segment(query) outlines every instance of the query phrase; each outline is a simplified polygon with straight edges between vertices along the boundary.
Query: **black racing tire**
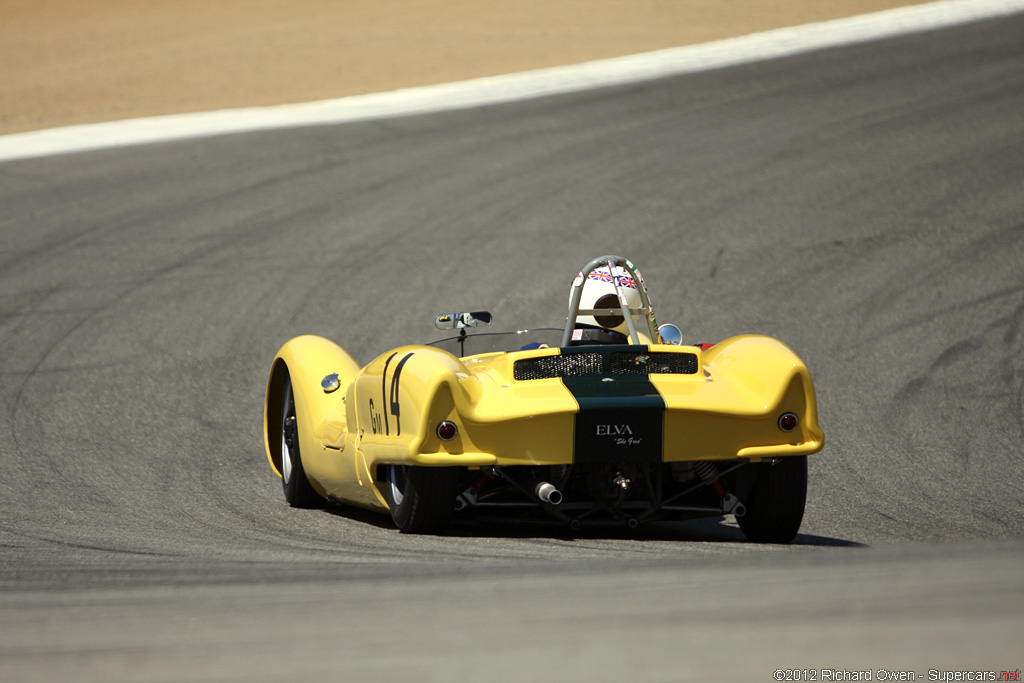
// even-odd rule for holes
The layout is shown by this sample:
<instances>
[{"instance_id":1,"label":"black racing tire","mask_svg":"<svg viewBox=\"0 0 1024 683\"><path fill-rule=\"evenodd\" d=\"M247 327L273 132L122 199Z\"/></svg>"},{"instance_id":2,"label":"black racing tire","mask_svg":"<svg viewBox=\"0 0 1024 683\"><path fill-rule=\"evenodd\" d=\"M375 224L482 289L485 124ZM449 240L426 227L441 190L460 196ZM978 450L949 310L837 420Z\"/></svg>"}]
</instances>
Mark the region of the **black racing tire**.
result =
<instances>
[{"instance_id":1,"label":"black racing tire","mask_svg":"<svg viewBox=\"0 0 1024 683\"><path fill-rule=\"evenodd\" d=\"M782 457L773 463L767 462L749 465L756 472L752 487L744 502L747 511L736 519L746 538L753 542L787 544L794 539L801 525L805 507L807 486L807 456Z\"/></svg>"},{"instance_id":2,"label":"black racing tire","mask_svg":"<svg viewBox=\"0 0 1024 683\"><path fill-rule=\"evenodd\" d=\"M389 465L386 472L385 495L394 523L401 532L414 534L435 533L444 527L453 514L460 468L450 467L422 467Z\"/></svg>"},{"instance_id":3,"label":"black racing tire","mask_svg":"<svg viewBox=\"0 0 1024 683\"><path fill-rule=\"evenodd\" d=\"M302 465L296 408L290 377L286 376L282 386L282 407L283 412L281 424L281 459L282 481L285 498L292 507L301 508L317 508L323 506L324 500L315 490L309 482Z\"/></svg>"}]
</instances>

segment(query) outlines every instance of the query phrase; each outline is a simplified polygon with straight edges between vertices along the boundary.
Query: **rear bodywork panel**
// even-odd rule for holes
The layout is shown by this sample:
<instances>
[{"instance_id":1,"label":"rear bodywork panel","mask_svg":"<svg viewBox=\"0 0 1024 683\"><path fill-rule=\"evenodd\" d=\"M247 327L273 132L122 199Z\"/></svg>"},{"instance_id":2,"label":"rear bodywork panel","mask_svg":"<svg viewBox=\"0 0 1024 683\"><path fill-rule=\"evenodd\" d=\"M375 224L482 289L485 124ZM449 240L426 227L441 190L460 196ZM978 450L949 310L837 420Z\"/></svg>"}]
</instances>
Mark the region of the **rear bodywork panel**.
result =
<instances>
[{"instance_id":1,"label":"rear bodywork panel","mask_svg":"<svg viewBox=\"0 0 1024 683\"><path fill-rule=\"evenodd\" d=\"M327 339L305 335L287 342L278 353L268 383L265 429L267 454L273 468L281 474L281 451L274 435L280 432L277 384L289 378L294 390L302 463L311 485L323 496L377 510L388 510L378 471L380 465L455 466L467 469L617 464L682 463L701 461L750 461L807 455L821 450L824 438L818 423L814 388L806 366L785 344L768 337L750 335L731 338L706 350L697 347L661 345L585 346L486 354L461 358L431 346L404 346L383 354L362 368L341 348ZM446 420L457 424L458 436L442 442L435 429ZM784 412L798 416L798 426L788 433L778 427ZM322 387L323 379L337 373L336 389Z\"/></svg>"}]
</instances>

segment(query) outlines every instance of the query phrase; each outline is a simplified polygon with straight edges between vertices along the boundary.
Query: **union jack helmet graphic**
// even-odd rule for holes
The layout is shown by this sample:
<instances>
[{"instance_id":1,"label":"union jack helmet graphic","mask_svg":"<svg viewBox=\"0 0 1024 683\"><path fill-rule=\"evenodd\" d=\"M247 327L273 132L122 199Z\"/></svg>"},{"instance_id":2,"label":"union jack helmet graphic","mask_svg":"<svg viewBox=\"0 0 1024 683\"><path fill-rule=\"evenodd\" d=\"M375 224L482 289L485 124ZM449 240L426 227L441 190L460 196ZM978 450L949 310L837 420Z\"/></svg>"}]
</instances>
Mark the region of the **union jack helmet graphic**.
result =
<instances>
[{"instance_id":1,"label":"union jack helmet graphic","mask_svg":"<svg viewBox=\"0 0 1024 683\"><path fill-rule=\"evenodd\" d=\"M580 303L580 310L593 309L621 308L615 285L616 279L626 300L627 306L635 309L643 306L634 278L621 267L601 266L590 273L584 285ZM628 327L623 316L619 313L611 315L599 315L595 316L581 315L577 318L576 327L585 326L595 327L628 335ZM634 322L640 321L641 316L634 315Z\"/></svg>"}]
</instances>

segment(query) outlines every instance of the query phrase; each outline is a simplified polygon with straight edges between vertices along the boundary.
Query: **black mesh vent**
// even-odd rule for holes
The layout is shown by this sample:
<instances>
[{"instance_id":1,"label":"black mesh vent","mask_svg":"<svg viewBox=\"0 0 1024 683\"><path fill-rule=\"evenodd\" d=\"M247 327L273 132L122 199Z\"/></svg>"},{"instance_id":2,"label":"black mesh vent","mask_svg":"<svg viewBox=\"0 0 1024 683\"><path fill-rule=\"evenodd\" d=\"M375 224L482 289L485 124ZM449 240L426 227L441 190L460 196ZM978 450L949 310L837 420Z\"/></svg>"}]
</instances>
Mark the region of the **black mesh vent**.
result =
<instances>
[{"instance_id":1,"label":"black mesh vent","mask_svg":"<svg viewBox=\"0 0 1024 683\"><path fill-rule=\"evenodd\" d=\"M696 374L698 370L696 354L680 353L615 352L610 355L608 374L617 375L679 374Z\"/></svg>"},{"instance_id":2,"label":"black mesh vent","mask_svg":"<svg viewBox=\"0 0 1024 683\"><path fill-rule=\"evenodd\" d=\"M527 380L557 378L571 376L594 375L601 374L602 368L602 354L596 353L581 353L568 355L548 356L538 358L518 360L514 365L514 380Z\"/></svg>"},{"instance_id":3,"label":"black mesh vent","mask_svg":"<svg viewBox=\"0 0 1024 683\"><path fill-rule=\"evenodd\" d=\"M604 363L604 355L598 352L578 353L519 360L514 363L514 380L531 380L605 374L612 375L689 374L696 374L698 370L697 355L689 353L647 353L638 351L608 353L607 369Z\"/></svg>"}]
</instances>

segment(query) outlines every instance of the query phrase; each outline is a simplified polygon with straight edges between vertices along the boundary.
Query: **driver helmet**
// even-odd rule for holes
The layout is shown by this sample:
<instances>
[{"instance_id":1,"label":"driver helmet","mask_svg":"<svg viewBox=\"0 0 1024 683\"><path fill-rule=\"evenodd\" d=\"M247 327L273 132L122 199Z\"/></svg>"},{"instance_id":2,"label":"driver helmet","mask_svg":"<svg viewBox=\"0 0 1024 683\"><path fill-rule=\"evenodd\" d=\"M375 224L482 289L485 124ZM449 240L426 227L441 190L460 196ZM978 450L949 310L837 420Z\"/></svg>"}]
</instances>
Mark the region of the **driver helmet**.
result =
<instances>
[{"instance_id":1,"label":"driver helmet","mask_svg":"<svg viewBox=\"0 0 1024 683\"><path fill-rule=\"evenodd\" d=\"M584 284L579 306L580 310L608 308L620 308L620 304L616 291L615 282L613 278L617 278L629 308L637 309L642 307L642 302L635 279L623 268L619 266L611 267L606 265L595 269L588 275ZM611 315L581 315L577 317L572 337L575 344L630 344L628 328L625 318L620 313ZM634 315L634 322L639 328L642 315Z\"/></svg>"}]
</instances>

